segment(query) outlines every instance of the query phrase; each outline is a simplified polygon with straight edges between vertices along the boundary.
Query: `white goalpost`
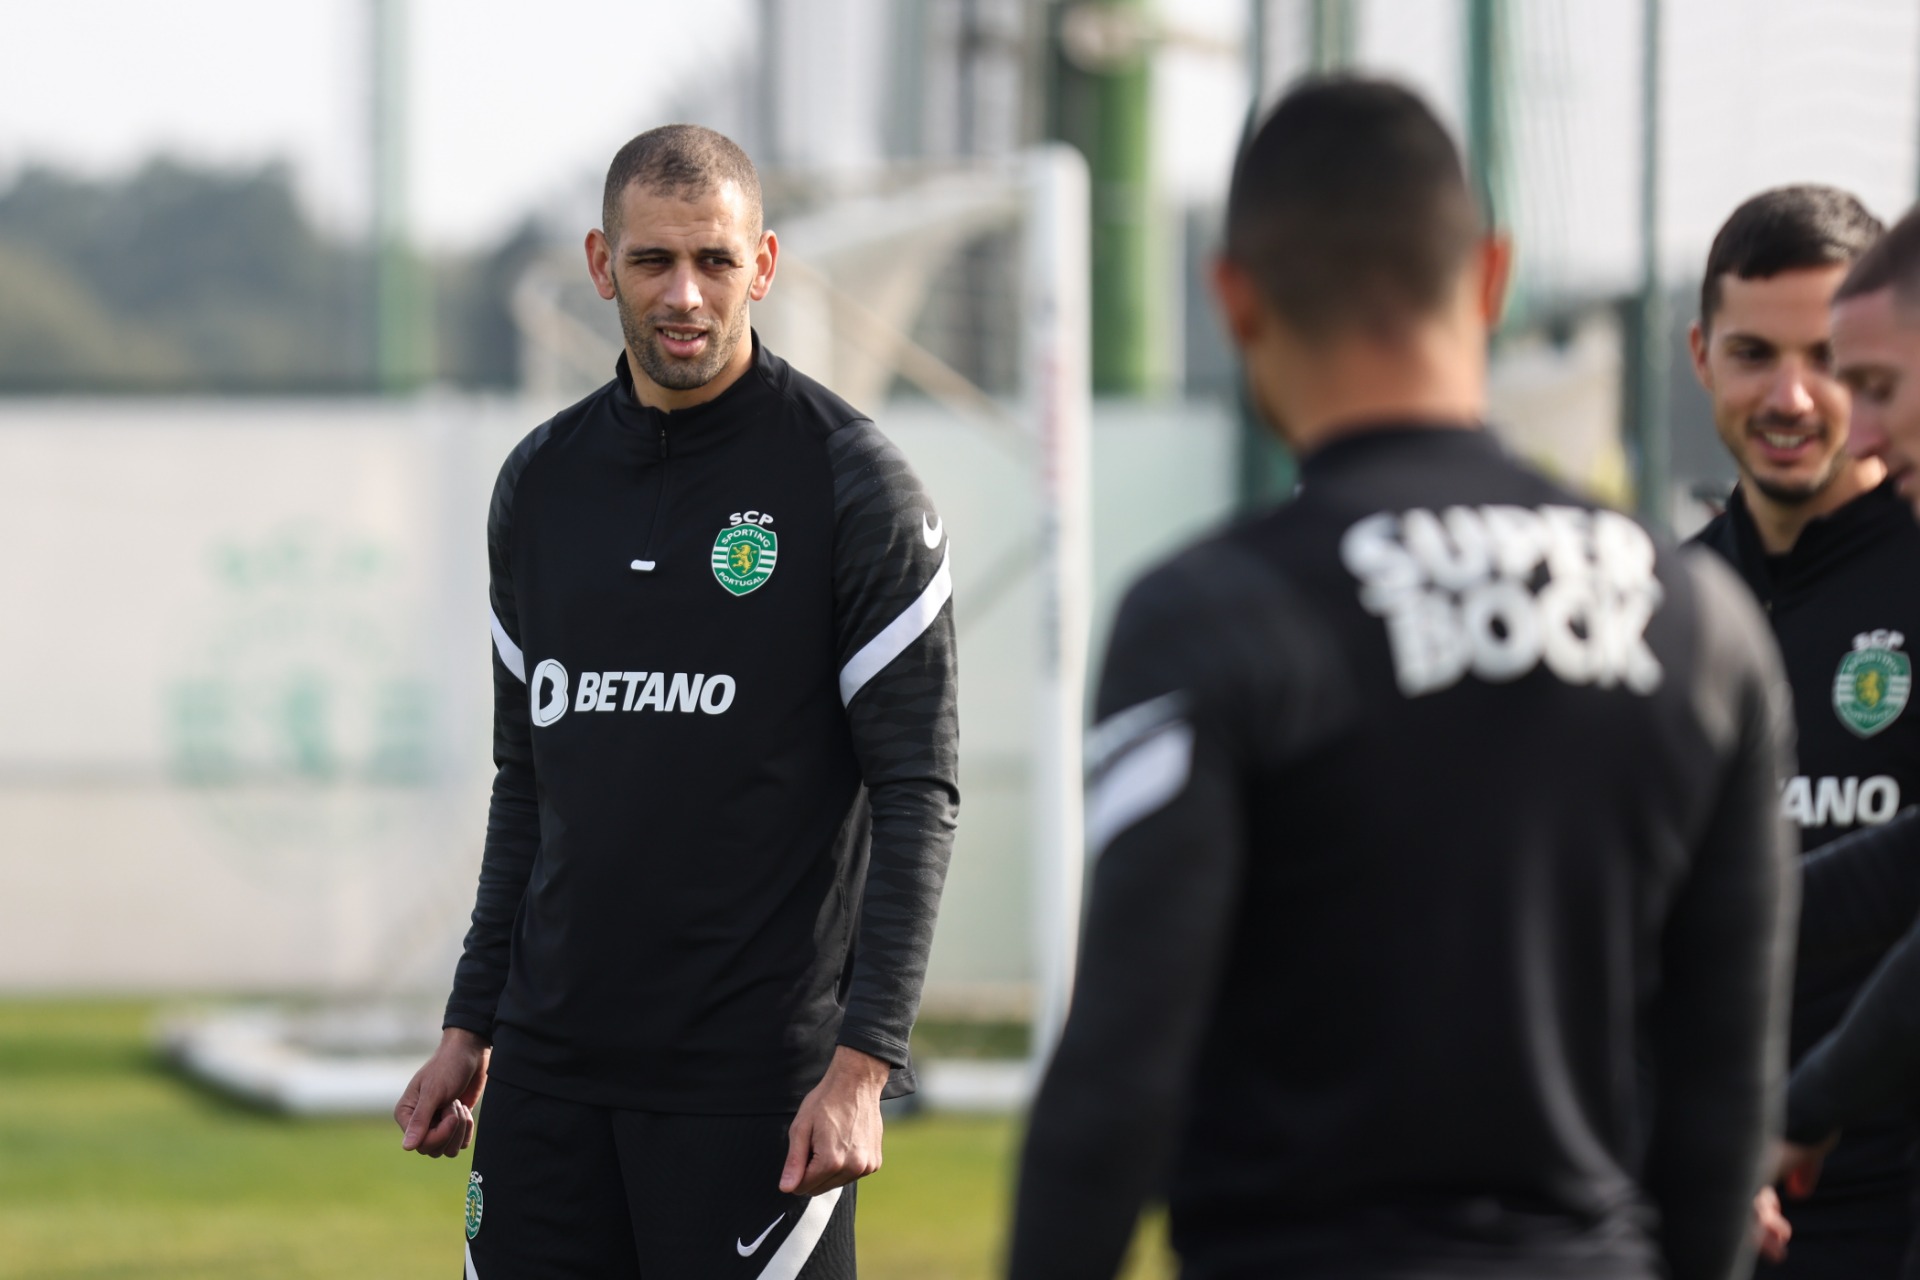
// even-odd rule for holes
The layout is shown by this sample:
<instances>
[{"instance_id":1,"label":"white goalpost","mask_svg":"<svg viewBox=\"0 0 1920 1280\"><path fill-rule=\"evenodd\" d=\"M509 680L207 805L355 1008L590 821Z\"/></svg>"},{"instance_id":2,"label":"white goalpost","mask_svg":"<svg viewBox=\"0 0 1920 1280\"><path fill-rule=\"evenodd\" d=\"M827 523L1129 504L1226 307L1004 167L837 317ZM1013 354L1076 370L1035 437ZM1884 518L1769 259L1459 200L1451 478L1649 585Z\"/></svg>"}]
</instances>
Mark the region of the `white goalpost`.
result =
<instances>
[{"instance_id":1,"label":"white goalpost","mask_svg":"<svg viewBox=\"0 0 1920 1280\"><path fill-rule=\"evenodd\" d=\"M1085 870L1082 750L1091 587L1089 178L1080 153L1062 145L1041 149L1027 158L1031 205L1026 227L1025 260L1029 392L1041 456L1041 626L1033 765L1034 985L1032 1056L1036 1070L1046 1063L1064 1022L1073 984Z\"/></svg>"}]
</instances>

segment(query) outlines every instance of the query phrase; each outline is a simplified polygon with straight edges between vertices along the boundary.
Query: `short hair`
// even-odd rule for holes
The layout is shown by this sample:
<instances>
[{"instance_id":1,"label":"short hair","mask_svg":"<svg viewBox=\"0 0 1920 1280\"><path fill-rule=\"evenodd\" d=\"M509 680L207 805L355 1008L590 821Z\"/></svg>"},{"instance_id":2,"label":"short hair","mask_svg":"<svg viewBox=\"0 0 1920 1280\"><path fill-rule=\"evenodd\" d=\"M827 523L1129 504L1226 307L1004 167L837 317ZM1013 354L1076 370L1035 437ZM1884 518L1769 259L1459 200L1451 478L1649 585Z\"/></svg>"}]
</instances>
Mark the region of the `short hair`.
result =
<instances>
[{"instance_id":1,"label":"short hair","mask_svg":"<svg viewBox=\"0 0 1920 1280\"><path fill-rule=\"evenodd\" d=\"M1722 302L1723 277L1731 275L1743 280L1767 279L1788 271L1854 263L1885 233L1885 226L1853 194L1827 185L1799 184L1769 189L1741 203L1716 234L1709 251L1701 287L1699 316L1702 327L1708 329Z\"/></svg>"},{"instance_id":2,"label":"short hair","mask_svg":"<svg viewBox=\"0 0 1920 1280\"><path fill-rule=\"evenodd\" d=\"M754 164L744 151L728 137L703 126L682 123L660 126L636 136L621 147L610 164L603 195L602 227L610 239L618 239L621 200L628 188L636 182L655 192L692 200L729 181L738 185L746 198L753 231L757 238L763 218L761 185Z\"/></svg>"},{"instance_id":3,"label":"short hair","mask_svg":"<svg viewBox=\"0 0 1920 1280\"><path fill-rule=\"evenodd\" d=\"M1880 291L1891 286L1897 303L1910 310L1920 304L1920 207L1910 211L1857 259L1835 294L1835 302Z\"/></svg>"},{"instance_id":4,"label":"short hair","mask_svg":"<svg viewBox=\"0 0 1920 1280\"><path fill-rule=\"evenodd\" d=\"M1412 92L1392 82L1350 76L1312 77L1283 97L1242 150L1236 162L1227 204L1225 255L1245 270L1282 319L1312 338L1361 327L1390 335L1442 306L1485 228L1455 143L1430 109Z\"/></svg>"}]
</instances>

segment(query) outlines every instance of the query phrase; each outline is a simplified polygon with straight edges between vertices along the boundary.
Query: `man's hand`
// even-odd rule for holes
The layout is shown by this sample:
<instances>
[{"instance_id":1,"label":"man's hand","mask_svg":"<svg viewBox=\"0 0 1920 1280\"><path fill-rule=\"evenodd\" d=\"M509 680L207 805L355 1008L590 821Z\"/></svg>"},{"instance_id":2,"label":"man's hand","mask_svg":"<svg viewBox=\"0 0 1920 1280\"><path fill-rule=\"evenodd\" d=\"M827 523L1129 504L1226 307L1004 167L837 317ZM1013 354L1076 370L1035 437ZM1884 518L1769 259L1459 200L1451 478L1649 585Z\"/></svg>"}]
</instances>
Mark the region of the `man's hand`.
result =
<instances>
[{"instance_id":1,"label":"man's hand","mask_svg":"<svg viewBox=\"0 0 1920 1280\"><path fill-rule=\"evenodd\" d=\"M887 1062L845 1046L839 1046L824 1078L804 1099L789 1129L789 1153L779 1182L781 1192L810 1196L850 1183L880 1168L883 1126L878 1103L890 1069Z\"/></svg>"},{"instance_id":2,"label":"man's hand","mask_svg":"<svg viewBox=\"0 0 1920 1280\"><path fill-rule=\"evenodd\" d=\"M1778 1196L1772 1186L1762 1188L1754 1200L1754 1230L1756 1246L1760 1255L1769 1262L1777 1264L1785 1260L1792 1229L1782 1210Z\"/></svg>"},{"instance_id":3,"label":"man's hand","mask_svg":"<svg viewBox=\"0 0 1920 1280\"><path fill-rule=\"evenodd\" d=\"M1838 1133L1829 1136L1816 1145L1806 1146L1783 1140L1776 1145L1774 1164L1774 1181L1784 1184L1787 1194L1796 1199L1803 1199L1811 1195L1817 1183L1824 1159L1839 1142Z\"/></svg>"},{"instance_id":4,"label":"man's hand","mask_svg":"<svg viewBox=\"0 0 1920 1280\"><path fill-rule=\"evenodd\" d=\"M444 1029L441 1044L423 1067L412 1078L394 1109L394 1119L403 1131L402 1150L415 1150L432 1157L451 1156L468 1147L474 1132L473 1112L485 1085L490 1046L472 1031L452 1027Z\"/></svg>"}]
</instances>

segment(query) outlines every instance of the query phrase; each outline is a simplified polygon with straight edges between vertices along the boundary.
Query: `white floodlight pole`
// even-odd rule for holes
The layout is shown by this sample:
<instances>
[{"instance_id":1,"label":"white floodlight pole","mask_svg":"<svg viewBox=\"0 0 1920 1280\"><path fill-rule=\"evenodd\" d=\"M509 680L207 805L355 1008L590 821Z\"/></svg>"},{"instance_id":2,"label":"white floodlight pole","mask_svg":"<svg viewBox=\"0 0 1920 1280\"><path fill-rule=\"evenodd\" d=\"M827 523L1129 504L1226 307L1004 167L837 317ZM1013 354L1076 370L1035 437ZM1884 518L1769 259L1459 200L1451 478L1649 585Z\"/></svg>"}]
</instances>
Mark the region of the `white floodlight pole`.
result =
<instances>
[{"instance_id":1,"label":"white floodlight pole","mask_svg":"<svg viewBox=\"0 0 1920 1280\"><path fill-rule=\"evenodd\" d=\"M1025 371L1041 460L1041 652L1035 700L1037 711L1033 775L1034 998L1032 1052L1036 1069L1047 1062L1064 1022L1074 977L1085 869L1082 742L1091 584L1090 429L1091 425L1089 179L1086 161L1070 146L1055 144L1036 149L1026 159L1029 194L1023 271L1028 342Z\"/></svg>"}]
</instances>

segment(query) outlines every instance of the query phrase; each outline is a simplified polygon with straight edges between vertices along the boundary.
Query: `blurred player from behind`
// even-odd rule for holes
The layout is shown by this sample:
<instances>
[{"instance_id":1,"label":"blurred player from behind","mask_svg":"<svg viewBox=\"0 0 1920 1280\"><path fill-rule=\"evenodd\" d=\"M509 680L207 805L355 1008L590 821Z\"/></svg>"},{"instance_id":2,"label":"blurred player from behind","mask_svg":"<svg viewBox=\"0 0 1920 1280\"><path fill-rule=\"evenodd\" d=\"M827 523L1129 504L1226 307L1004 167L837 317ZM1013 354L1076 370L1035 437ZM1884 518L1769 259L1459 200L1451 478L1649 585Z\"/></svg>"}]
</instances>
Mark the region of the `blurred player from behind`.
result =
<instances>
[{"instance_id":1,"label":"blurred player from behind","mask_svg":"<svg viewBox=\"0 0 1920 1280\"><path fill-rule=\"evenodd\" d=\"M1114 1276L1143 1200L1164 1191L1186 1280L1238 1277L1727 1277L1741 1261L1784 1032L1790 836L1777 817L1788 722L1765 622L1723 563L1658 546L1636 523L1565 491L1507 455L1482 427L1486 348L1510 257L1481 226L1456 149L1424 103L1383 82L1314 81L1283 99L1238 160L1216 285L1260 410L1301 459L1301 492L1291 504L1201 543L1144 577L1122 605L1098 694L1087 827L1096 862L1079 988L1024 1149L1011 1268L1017 1280ZM1635 1087L1640 1058L1654 1071L1651 1095Z\"/></svg>"},{"instance_id":2,"label":"blurred player from behind","mask_svg":"<svg viewBox=\"0 0 1920 1280\"><path fill-rule=\"evenodd\" d=\"M1696 538L1726 558L1766 608L1794 693L1799 769L1783 791L1783 807L1808 852L1861 827L1883 824L1920 793L1920 716L1907 716L1907 637L1920 637L1920 532L1876 458L1848 453L1849 398L1833 367L1829 304L1850 267L1880 236L1884 228L1854 196L1829 187L1803 185L1768 190L1741 204L1718 233L1709 254L1690 342L1696 374L1712 400L1715 426L1741 477L1727 509ZM1791 1209L1792 1239L1783 1259L1759 1267L1768 1278L1893 1277L1912 1239L1915 1125L1895 1109L1851 1130L1816 1197ZM1807 948L1797 966L1790 1052L1795 1063L1835 1026L1885 950L1881 947Z\"/></svg>"}]
</instances>

